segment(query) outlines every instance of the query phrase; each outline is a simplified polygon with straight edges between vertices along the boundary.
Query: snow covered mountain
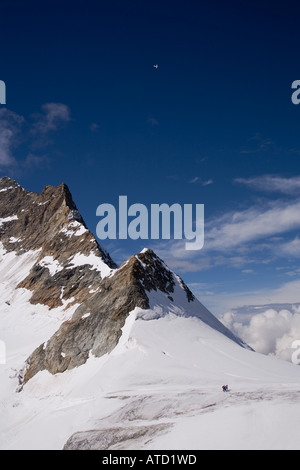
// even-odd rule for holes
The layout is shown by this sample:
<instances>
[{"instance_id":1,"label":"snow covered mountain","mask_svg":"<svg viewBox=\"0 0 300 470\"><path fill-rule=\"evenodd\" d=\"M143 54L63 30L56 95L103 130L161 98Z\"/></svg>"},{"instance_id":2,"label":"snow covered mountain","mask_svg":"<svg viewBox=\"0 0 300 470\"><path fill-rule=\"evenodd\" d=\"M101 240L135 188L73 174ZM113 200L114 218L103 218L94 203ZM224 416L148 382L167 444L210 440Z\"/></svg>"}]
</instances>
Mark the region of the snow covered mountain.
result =
<instances>
[{"instance_id":1,"label":"snow covered mountain","mask_svg":"<svg viewBox=\"0 0 300 470\"><path fill-rule=\"evenodd\" d=\"M153 251L146 249L117 266L88 230L66 186L46 186L41 194L30 193L8 178L0 178L0 340L6 344L6 362L0 366L1 391L0 449L153 449L258 448L299 448L299 424L298 411L300 367L255 353L221 323L197 300L181 278L171 271ZM230 393L224 394L220 388L229 382ZM223 424L226 428L225 437L222 428Z\"/></svg>"}]
</instances>

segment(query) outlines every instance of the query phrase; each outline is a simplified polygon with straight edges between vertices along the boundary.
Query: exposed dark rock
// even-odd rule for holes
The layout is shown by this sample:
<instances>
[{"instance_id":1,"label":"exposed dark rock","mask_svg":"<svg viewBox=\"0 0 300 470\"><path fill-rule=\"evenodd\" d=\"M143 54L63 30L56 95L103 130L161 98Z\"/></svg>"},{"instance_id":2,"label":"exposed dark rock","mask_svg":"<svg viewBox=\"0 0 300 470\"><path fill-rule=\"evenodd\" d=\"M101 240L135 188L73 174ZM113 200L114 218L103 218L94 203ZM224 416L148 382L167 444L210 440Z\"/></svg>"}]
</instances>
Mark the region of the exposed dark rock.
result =
<instances>
[{"instance_id":1,"label":"exposed dark rock","mask_svg":"<svg viewBox=\"0 0 300 470\"><path fill-rule=\"evenodd\" d=\"M17 183L9 178L5 177L0 179L0 240L6 251L15 251L18 255L31 250L40 250L37 261L29 274L18 286L32 291L31 303L35 304L40 303L47 305L51 308L62 305L63 300L73 299L74 303L80 303L91 296L90 292L98 289L101 282L101 276L99 271L89 264L78 266L72 263L73 257L79 253L91 259L91 255L97 260L102 260L109 268L114 269L116 265L87 228L74 202L67 186L63 183L57 187L46 185L41 194L29 192L24 189ZM50 259L58 268L56 273L51 272L45 261Z\"/></svg>"},{"instance_id":2,"label":"exposed dark rock","mask_svg":"<svg viewBox=\"0 0 300 470\"><path fill-rule=\"evenodd\" d=\"M174 275L157 255L150 249L129 258L117 271L102 280L99 291L82 303L76 310L72 318L62 324L58 331L53 335L46 345L42 344L32 354L29 359L27 368L24 374L24 382L26 382L38 372L45 369L54 374L79 366L86 362L91 352L96 358L112 351L119 341L128 314L137 307L148 310L149 304L147 292L159 290L167 295L174 292L175 281ZM179 278L187 294L188 301L194 300L191 293L183 281Z\"/></svg>"},{"instance_id":3,"label":"exposed dark rock","mask_svg":"<svg viewBox=\"0 0 300 470\"><path fill-rule=\"evenodd\" d=\"M140 449L146 442L159 435L168 431L173 424L161 423L159 424L144 426L119 427L104 429L98 429L75 433L69 438L64 447L63 450L114 450L130 447L130 441L134 442L135 447L138 443Z\"/></svg>"},{"instance_id":4,"label":"exposed dark rock","mask_svg":"<svg viewBox=\"0 0 300 470\"><path fill-rule=\"evenodd\" d=\"M151 249L130 258L110 277L103 278L100 291L81 304L76 310L71 320L64 322L59 329L46 344L41 346L34 351L29 360L29 366L26 371L24 381L26 382L34 375L41 370L46 369L53 374L67 370L85 363L89 356L90 352L97 357L101 356L112 351L119 341L126 319L129 313L137 307L149 309L149 301L146 291L159 290L167 294L173 291L175 283L173 274Z\"/></svg>"},{"instance_id":5,"label":"exposed dark rock","mask_svg":"<svg viewBox=\"0 0 300 470\"><path fill-rule=\"evenodd\" d=\"M25 370L21 373L24 384L40 371L45 369L54 374L82 365L86 362L90 354L99 357L111 352L117 345L122 333L122 329L129 314L137 307L145 310L150 308L148 293L152 291L159 291L165 294L169 302L175 302L171 295L174 291L175 284L175 275L151 249L131 257L117 270L102 280L99 291L89 298L78 307L70 320L64 322L58 330L46 343L39 346L28 359ZM220 331L235 341L240 342L215 317L202 306L201 310L203 317L203 321L208 321L212 327ZM178 280L186 294L186 301L195 303L195 315L199 316L199 303L181 279L177 276Z\"/></svg>"}]
</instances>

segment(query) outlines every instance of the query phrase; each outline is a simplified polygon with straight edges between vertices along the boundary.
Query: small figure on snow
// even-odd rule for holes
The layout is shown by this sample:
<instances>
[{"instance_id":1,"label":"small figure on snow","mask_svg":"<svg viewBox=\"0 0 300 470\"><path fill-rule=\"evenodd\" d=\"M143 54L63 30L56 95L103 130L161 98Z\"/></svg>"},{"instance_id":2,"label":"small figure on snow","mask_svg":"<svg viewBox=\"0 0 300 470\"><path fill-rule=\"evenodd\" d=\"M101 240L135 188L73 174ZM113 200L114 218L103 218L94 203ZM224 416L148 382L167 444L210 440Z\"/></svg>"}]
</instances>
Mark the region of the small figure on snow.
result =
<instances>
[{"instance_id":1,"label":"small figure on snow","mask_svg":"<svg viewBox=\"0 0 300 470\"><path fill-rule=\"evenodd\" d=\"M223 385L222 388L223 392L227 392L228 390L228 385Z\"/></svg>"}]
</instances>

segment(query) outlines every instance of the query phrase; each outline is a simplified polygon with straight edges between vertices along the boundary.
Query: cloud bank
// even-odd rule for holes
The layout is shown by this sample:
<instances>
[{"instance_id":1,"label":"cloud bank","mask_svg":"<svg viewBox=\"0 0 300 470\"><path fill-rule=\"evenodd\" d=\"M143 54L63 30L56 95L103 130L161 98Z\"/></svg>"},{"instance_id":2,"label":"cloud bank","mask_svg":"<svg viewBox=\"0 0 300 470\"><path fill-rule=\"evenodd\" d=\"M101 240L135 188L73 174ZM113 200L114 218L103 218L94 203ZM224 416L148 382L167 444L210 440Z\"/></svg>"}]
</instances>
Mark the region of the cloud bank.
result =
<instances>
[{"instance_id":1,"label":"cloud bank","mask_svg":"<svg viewBox=\"0 0 300 470\"><path fill-rule=\"evenodd\" d=\"M290 195L295 195L300 194L300 176L296 176L288 178L283 177L274 175L264 175L259 177L247 178L236 178L235 182L240 184L245 185L252 189L265 192L269 192L280 193Z\"/></svg>"},{"instance_id":2,"label":"cloud bank","mask_svg":"<svg viewBox=\"0 0 300 470\"><path fill-rule=\"evenodd\" d=\"M257 352L267 355L275 356L280 359L292 362L295 352L295 342L300 341L300 308L295 306L289 310L285 309L273 309L271 308L259 313L254 313L251 315L240 314L235 312L228 312L219 318L229 329L241 338Z\"/></svg>"}]
</instances>

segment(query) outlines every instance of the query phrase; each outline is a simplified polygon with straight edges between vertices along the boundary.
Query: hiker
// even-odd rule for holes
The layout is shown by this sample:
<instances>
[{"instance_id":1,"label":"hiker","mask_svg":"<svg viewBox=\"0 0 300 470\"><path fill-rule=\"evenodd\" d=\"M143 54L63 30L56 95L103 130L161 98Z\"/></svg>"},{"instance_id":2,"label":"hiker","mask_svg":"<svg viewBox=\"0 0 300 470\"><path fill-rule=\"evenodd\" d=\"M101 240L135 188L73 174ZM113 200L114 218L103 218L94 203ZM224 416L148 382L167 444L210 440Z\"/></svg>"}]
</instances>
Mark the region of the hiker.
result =
<instances>
[{"instance_id":1,"label":"hiker","mask_svg":"<svg viewBox=\"0 0 300 470\"><path fill-rule=\"evenodd\" d=\"M223 392L227 392L228 390L228 385L224 385L222 386Z\"/></svg>"}]
</instances>

